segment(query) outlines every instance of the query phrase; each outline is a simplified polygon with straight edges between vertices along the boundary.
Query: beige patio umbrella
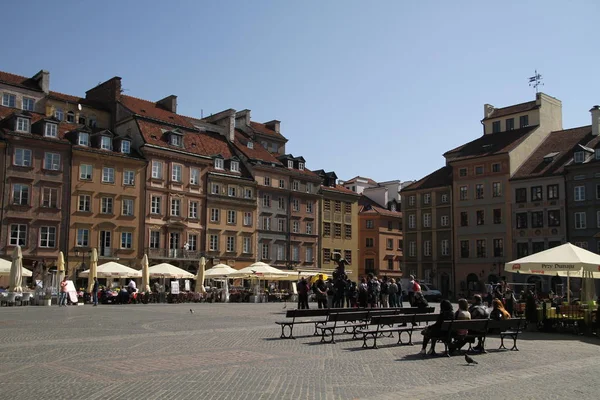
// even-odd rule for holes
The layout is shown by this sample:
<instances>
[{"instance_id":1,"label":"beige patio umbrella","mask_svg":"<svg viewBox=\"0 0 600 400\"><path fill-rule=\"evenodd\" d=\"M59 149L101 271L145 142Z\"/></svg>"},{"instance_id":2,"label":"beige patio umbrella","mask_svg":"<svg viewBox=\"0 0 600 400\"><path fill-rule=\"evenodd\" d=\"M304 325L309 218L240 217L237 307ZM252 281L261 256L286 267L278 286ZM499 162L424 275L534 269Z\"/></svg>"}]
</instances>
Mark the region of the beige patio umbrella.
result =
<instances>
[{"instance_id":1,"label":"beige patio umbrella","mask_svg":"<svg viewBox=\"0 0 600 400\"><path fill-rule=\"evenodd\" d=\"M9 284L11 292L19 292L19 293L23 291L22 286L22 254L20 246L16 246L13 252L12 259L11 271L10 276L10 284Z\"/></svg>"},{"instance_id":2,"label":"beige patio umbrella","mask_svg":"<svg viewBox=\"0 0 600 400\"><path fill-rule=\"evenodd\" d=\"M58 278L58 282L60 282L64 279L65 273L65 265L64 256L62 251L60 251L58 257L57 262Z\"/></svg>"},{"instance_id":3,"label":"beige patio umbrella","mask_svg":"<svg viewBox=\"0 0 600 400\"><path fill-rule=\"evenodd\" d=\"M97 270L98 256L97 249L93 247L90 260L90 267L88 275L88 288L87 292L90 293L93 291L94 284L94 280L97 276Z\"/></svg>"},{"instance_id":4,"label":"beige patio umbrella","mask_svg":"<svg viewBox=\"0 0 600 400\"><path fill-rule=\"evenodd\" d=\"M12 263L13 262L2 259L0 259L0 276L8 276L10 277L12 267ZM32 277L32 272L24 267L20 270L22 271L22 276L25 277Z\"/></svg>"},{"instance_id":5,"label":"beige patio umbrella","mask_svg":"<svg viewBox=\"0 0 600 400\"><path fill-rule=\"evenodd\" d=\"M199 266L197 275L196 280L196 286L197 290L201 293L205 293L206 291L204 285L204 281L206 261L205 257L201 257L199 262Z\"/></svg>"},{"instance_id":6,"label":"beige patio umbrella","mask_svg":"<svg viewBox=\"0 0 600 400\"><path fill-rule=\"evenodd\" d=\"M150 287L149 270L148 272L149 267L149 263L147 254L144 254L144 255L141 262L142 264L142 292L151 292Z\"/></svg>"}]
</instances>

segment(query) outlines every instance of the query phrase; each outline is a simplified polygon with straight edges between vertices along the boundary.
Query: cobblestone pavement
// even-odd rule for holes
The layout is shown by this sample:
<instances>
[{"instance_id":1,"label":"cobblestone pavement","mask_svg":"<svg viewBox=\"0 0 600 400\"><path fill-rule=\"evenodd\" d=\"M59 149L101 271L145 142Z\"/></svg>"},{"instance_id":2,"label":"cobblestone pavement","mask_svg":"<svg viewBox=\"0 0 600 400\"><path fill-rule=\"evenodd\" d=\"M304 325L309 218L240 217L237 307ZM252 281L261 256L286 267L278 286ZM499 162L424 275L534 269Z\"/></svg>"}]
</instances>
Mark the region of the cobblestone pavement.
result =
<instances>
[{"instance_id":1,"label":"cobblestone pavement","mask_svg":"<svg viewBox=\"0 0 600 400\"><path fill-rule=\"evenodd\" d=\"M298 329L296 340L279 340L280 329L273 322L283 317L283 304L215 304L52 307L4 307L0 309L0 387L3 398L34 399L125 399L393 399L408 397L414 399L563 399L571 396L580 399L597 399L600 388L600 339L555 334L525 333L520 341L520 352L502 351L474 357L481 363L476 367L465 366L463 357L417 357L420 346L394 346L395 339L383 339L379 350L361 350L361 343L344 336L336 345L320 344L307 325ZM498 348L498 340L490 338L488 348Z\"/></svg>"}]
</instances>

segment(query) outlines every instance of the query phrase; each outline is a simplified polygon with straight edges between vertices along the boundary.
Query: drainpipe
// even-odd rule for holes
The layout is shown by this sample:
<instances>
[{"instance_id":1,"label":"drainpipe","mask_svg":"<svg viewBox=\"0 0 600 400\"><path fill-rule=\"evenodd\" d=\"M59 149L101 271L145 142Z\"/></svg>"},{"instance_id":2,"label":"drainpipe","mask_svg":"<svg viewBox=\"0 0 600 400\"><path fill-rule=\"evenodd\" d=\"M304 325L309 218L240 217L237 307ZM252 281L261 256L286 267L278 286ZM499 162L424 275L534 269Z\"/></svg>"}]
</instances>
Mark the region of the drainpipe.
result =
<instances>
[{"instance_id":1,"label":"drainpipe","mask_svg":"<svg viewBox=\"0 0 600 400\"><path fill-rule=\"evenodd\" d=\"M66 266L67 266L65 274L69 271L69 248L71 212L71 205L72 195L71 190L72 186L73 162L73 149L72 144L70 148L69 171L69 178L67 182L68 203L66 208L67 212L66 225L66 239L63 245L63 249L66 260L65 261Z\"/></svg>"},{"instance_id":2,"label":"drainpipe","mask_svg":"<svg viewBox=\"0 0 600 400\"><path fill-rule=\"evenodd\" d=\"M6 186L6 181L7 167L8 169L7 162L8 158L9 160L8 153L9 142L6 142L4 158L5 158L4 170L3 171L2 182L4 183L2 192L0 195L1 202L2 206L0 212L0 220L3 226L4 225L4 212L6 207L4 203L5 194ZM2 231L4 230L4 226L3 227L2 225ZM7 228L7 235L8 233L8 226ZM2 236L0 231L0 237Z\"/></svg>"}]
</instances>

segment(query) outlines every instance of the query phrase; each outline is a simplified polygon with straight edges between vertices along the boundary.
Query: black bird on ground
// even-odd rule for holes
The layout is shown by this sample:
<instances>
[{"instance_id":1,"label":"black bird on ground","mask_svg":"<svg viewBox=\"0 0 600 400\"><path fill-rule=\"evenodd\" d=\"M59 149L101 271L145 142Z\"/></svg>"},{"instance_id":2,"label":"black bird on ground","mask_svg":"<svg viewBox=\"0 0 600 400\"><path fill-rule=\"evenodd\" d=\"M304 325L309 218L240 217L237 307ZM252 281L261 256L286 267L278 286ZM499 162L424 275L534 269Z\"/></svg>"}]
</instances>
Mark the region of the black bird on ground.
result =
<instances>
[{"instance_id":1,"label":"black bird on ground","mask_svg":"<svg viewBox=\"0 0 600 400\"><path fill-rule=\"evenodd\" d=\"M469 364L478 364L478 362L471 358L469 355L465 354L465 361Z\"/></svg>"},{"instance_id":2,"label":"black bird on ground","mask_svg":"<svg viewBox=\"0 0 600 400\"><path fill-rule=\"evenodd\" d=\"M190 308L190 313L194 314L193 313L195 312L191 309Z\"/></svg>"}]
</instances>

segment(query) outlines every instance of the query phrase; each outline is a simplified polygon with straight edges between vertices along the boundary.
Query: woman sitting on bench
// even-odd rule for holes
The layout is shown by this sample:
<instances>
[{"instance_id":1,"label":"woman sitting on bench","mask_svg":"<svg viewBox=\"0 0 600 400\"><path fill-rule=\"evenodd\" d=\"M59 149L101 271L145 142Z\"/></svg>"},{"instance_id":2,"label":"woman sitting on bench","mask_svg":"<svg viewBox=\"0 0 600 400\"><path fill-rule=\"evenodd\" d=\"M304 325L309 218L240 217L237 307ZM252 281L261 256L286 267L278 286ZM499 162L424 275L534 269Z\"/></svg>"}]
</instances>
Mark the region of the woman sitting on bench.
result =
<instances>
[{"instance_id":1,"label":"woman sitting on bench","mask_svg":"<svg viewBox=\"0 0 600 400\"><path fill-rule=\"evenodd\" d=\"M419 354L424 355L426 354L426 350L427 344L432 341L431 349L427 354L431 355L435 354L435 345L437 341L441 334L441 328L443 321L453 320L454 316L452 304L447 300L443 300L440 305L440 313L435 323L429 326L421 332L424 336L423 342L422 349Z\"/></svg>"}]
</instances>

